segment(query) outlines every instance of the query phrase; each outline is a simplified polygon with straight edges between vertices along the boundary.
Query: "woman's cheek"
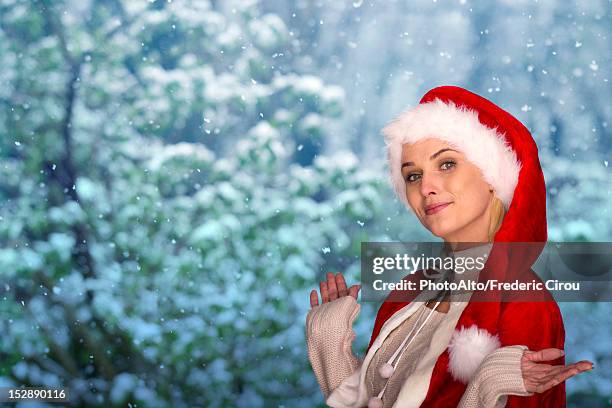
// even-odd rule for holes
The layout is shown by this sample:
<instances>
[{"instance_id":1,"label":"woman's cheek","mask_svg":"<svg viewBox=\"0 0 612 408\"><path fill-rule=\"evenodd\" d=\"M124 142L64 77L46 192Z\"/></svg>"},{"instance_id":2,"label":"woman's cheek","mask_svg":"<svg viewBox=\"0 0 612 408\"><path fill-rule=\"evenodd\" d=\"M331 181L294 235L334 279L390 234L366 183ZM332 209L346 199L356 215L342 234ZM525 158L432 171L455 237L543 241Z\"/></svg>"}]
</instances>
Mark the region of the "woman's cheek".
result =
<instances>
[{"instance_id":1,"label":"woman's cheek","mask_svg":"<svg viewBox=\"0 0 612 408\"><path fill-rule=\"evenodd\" d=\"M419 197L412 191L411 187L407 182L406 185L406 198L413 212L414 213L418 216L419 216L419 212L418 208L419 202Z\"/></svg>"}]
</instances>

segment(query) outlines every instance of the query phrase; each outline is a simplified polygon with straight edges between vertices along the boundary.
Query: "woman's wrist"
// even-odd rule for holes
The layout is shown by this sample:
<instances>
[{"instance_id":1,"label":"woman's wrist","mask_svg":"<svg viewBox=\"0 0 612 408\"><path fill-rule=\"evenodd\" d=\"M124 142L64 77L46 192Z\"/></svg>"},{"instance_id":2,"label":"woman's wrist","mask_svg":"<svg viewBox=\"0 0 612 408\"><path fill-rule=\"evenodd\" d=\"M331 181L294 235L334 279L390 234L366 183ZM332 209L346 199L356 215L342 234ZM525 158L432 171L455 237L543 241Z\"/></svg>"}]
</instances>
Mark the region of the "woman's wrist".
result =
<instances>
[{"instance_id":1,"label":"woman's wrist","mask_svg":"<svg viewBox=\"0 0 612 408\"><path fill-rule=\"evenodd\" d=\"M359 313L361 307L352 296L343 296L335 300L311 308L307 316L307 332L313 334L324 333L328 335L336 335L351 329L353 322Z\"/></svg>"},{"instance_id":2,"label":"woman's wrist","mask_svg":"<svg viewBox=\"0 0 612 408\"><path fill-rule=\"evenodd\" d=\"M534 394L527 391L523 379L521 365L522 356L527 347L523 345L513 345L499 348L490 354L484 359L475 375L470 382L459 405L460 408L475 407L504 407L508 395L529 396Z\"/></svg>"},{"instance_id":3,"label":"woman's wrist","mask_svg":"<svg viewBox=\"0 0 612 408\"><path fill-rule=\"evenodd\" d=\"M527 391L524 383L521 366L521 362L524 351L528 349L525 345L513 345L511 346L501 347L489 355L484 361L479 374L485 383L486 391L498 396L505 395L520 395L527 396L534 394Z\"/></svg>"}]
</instances>

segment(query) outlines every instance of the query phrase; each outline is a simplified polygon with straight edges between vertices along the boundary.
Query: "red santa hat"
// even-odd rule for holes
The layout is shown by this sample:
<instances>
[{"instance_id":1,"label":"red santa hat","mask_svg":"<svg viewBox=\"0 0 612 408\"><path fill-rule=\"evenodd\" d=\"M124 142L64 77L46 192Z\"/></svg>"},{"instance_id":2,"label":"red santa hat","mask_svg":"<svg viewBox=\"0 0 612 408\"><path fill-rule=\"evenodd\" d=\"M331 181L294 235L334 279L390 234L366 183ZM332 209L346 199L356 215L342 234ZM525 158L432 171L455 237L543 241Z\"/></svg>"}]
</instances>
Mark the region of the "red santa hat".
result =
<instances>
[{"instance_id":1,"label":"red santa hat","mask_svg":"<svg viewBox=\"0 0 612 408\"><path fill-rule=\"evenodd\" d=\"M463 152L467 158L481 169L484 177L493 187L506 208L502 224L494 237L491 251L478 279L480 283L492 278L501 281L516 279L523 281L541 280L531 269L547 239L546 206L546 190L536 144L528 129L512 115L485 98L457 86L440 86L427 92L416 107L407 110L384 128L392 183L400 199L406 204L404 182L400 173L402 144L415 142L427 137L435 137L447 141ZM467 383L486 355L499 347L520 344L534 350L552 347L564 349L564 329L559 307L546 289L532 294L529 302L519 301L509 302L504 292L481 296L479 301L474 301L475 293L458 320L448 348L438 357L431 375L426 395L420 406L425 408L456 406L464 391ZM562 406L565 402L565 389L562 383L544 393L526 397L508 396L507 408L521 407ZM391 293L379 309L368 349L372 346L385 323L411 302L404 294L396 291ZM424 279L423 270L405 278L409 280ZM532 243L527 246L510 247L501 243ZM563 364L565 360L561 357L554 364ZM407 295L414 299L416 293Z\"/></svg>"},{"instance_id":2,"label":"red santa hat","mask_svg":"<svg viewBox=\"0 0 612 408\"><path fill-rule=\"evenodd\" d=\"M411 144L424 139L434 137L445 141L466 155L466 158L480 169L484 178L492 187L507 209L512 201L513 193L517 183L521 165L512 147L506 142L505 135L507 131L501 122L501 109L487 101L471 98L443 98L435 93L430 92L422 98L419 104L406 110L382 129L388 149L388 162L392 184L397 195L404 204L408 206L405 189L405 182L401 174L401 163L402 145L407 143Z\"/></svg>"}]
</instances>

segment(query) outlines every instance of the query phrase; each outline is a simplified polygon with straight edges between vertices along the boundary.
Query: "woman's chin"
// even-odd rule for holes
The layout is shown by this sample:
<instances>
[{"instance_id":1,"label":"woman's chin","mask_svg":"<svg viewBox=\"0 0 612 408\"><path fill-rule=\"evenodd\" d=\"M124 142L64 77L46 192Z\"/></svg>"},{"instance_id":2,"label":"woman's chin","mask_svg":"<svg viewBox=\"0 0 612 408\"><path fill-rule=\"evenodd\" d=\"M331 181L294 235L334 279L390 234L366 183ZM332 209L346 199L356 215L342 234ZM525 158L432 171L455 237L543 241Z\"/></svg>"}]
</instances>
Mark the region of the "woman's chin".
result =
<instances>
[{"instance_id":1,"label":"woman's chin","mask_svg":"<svg viewBox=\"0 0 612 408\"><path fill-rule=\"evenodd\" d=\"M430 229L430 232L435 236L444 240L446 240L447 235L448 237L448 232L446 231L442 231L434 229Z\"/></svg>"},{"instance_id":2,"label":"woman's chin","mask_svg":"<svg viewBox=\"0 0 612 408\"><path fill-rule=\"evenodd\" d=\"M431 226L431 228L428 227L429 230L433 235L446 241L448 241L448 236L449 238L452 234L453 230L452 228L445 227L438 225L434 225L436 226Z\"/></svg>"}]
</instances>

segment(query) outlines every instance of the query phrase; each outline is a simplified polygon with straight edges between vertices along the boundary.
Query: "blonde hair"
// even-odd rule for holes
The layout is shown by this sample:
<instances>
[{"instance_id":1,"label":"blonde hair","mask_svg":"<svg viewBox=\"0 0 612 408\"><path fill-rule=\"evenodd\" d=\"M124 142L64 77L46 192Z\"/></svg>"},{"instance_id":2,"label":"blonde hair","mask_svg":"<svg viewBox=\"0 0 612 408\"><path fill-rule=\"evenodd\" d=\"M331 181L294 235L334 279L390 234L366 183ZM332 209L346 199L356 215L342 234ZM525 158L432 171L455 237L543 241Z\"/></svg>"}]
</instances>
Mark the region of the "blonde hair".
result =
<instances>
[{"instance_id":1,"label":"blonde hair","mask_svg":"<svg viewBox=\"0 0 612 408\"><path fill-rule=\"evenodd\" d=\"M489 227L488 234L488 241L493 242L494 237L497 232L501 226L504 217L506 212L502 201L495 195L493 195L491 206L491 211Z\"/></svg>"}]
</instances>

